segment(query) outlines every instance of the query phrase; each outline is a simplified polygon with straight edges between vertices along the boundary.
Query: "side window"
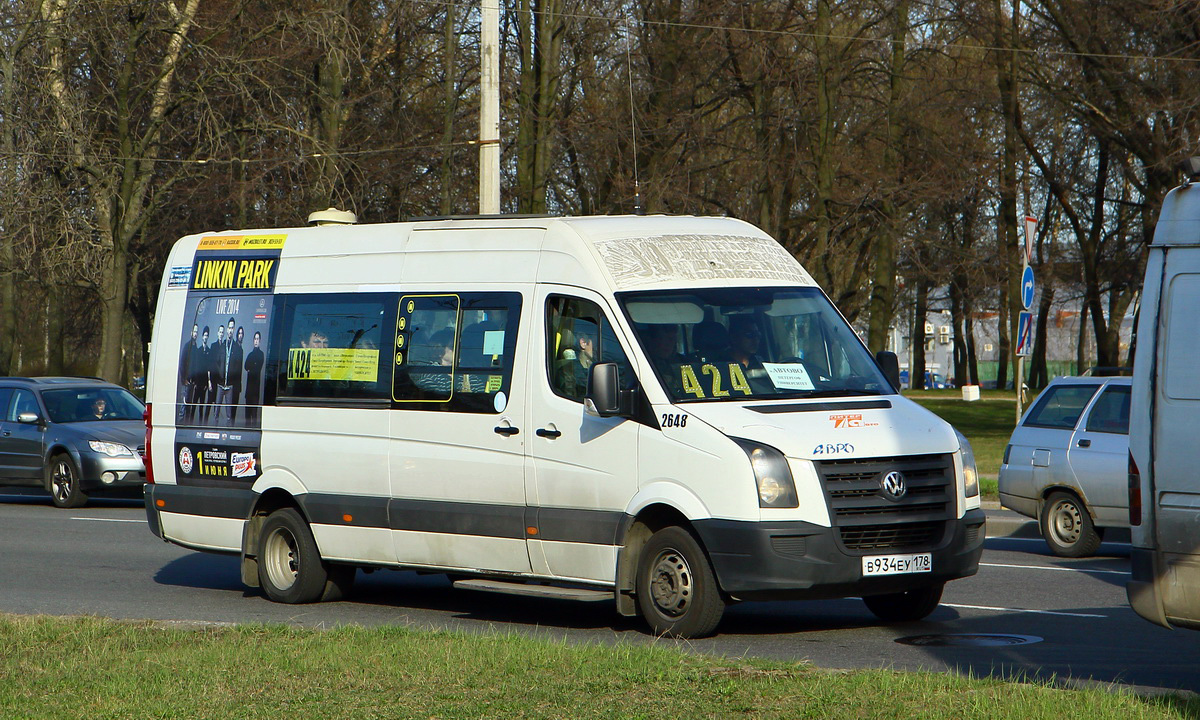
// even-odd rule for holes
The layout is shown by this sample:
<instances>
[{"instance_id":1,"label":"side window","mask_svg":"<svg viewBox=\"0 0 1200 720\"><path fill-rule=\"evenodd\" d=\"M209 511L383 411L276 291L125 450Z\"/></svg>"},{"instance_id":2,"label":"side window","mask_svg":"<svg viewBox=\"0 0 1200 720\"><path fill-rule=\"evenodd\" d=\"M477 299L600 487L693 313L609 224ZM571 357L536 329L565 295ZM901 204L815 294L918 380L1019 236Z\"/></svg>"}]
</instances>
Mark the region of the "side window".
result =
<instances>
[{"instance_id":1,"label":"side window","mask_svg":"<svg viewBox=\"0 0 1200 720\"><path fill-rule=\"evenodd\" d=\"M1098 389L1098 385L1072 385L1056 385L1046 390L1035 405L1024 425L1030 426L1073 430L1084 408Z\"/></svg>"},{"instance_id":2,"label":"side window","mask_svg":"<svg viewBox=\"0 0 1200 720\"><path fill-rule=\"evenodd\" d=\"M7 420L9 415L10 403L13 390L6 388L0 388L0 414L0 420Z\"/></svg>"},{"instance_id":3,"label":"side window","mask_svg":"<svg viewBox=\"0 0 1200 720\"><path fill-rule=\"evenodd\" d=\"M27 413L40 413L36 399L31 391L23 389L15 389L10 411L9 415L6 419L13 422L17 421L20 414Z\"/></svg>"},{"instance_id":4,"label":"side window","mask_svg":"<svg viewBox=\"0 0 1200 720\"><path fill-rule=\"evenodd\" d=\"M1131 386L1111 385L1104 390L1094 404L1089 415L1086 426L1086 431L1121 434L1128 434L1129 428Z\"/></svg>"},{"instance_id":5,"label":"side window","mask_svg":"<svg viewBox=\"0 0 1200 720\"><path fill-rule=\"evenodd\" d=\"M622 386L626 386L635 380L626 354L620 344L610 322L598 306L590 301L562 296L552 296L546 302L546 361L547 379L556 394L580 402L586 394L590 367L597 362L617 362Z\"/></svg>"},{"instance_id":6,"label":"side window","mask_svg":"<svg viewBox=\"0 0 1200 720\"><path fill-rule=\"evenodd\" d=\"M494 414L504 411L510 391L521 304L520 293L475 293L404 295L399 300L393 344L391 399L403 408Z\"/></svg>"},{"instance_id":7,"label":"side window","mask_svg":"<svg viewBox=\"0 0 1200 720\"><path fill-rule=\"evenodd\" d=\"M390 310L385 296L377 294L340 295L304 295L287 297L282 332L278 398L316 398L334 400L388 400L391 378L380 361L381 347L389 347L391 320Z\"/></svg>"},{"instance_id":8,"label":"side window","mask_svg":"<svg viewBox=\"0 0 1200 720\"><path fill-rule=\"evenodd\" d=\"M1164 381L1162 386L1164 394L1172 399L1187 400L1200 400L1200 373L1196 373L1196 358L1200 351L1200 334L1195 331L1195 312L1200 303L1200 274L1179 274L1171 281L1165 307L1165 333L1161 336L1165 345L1160 373Z\"/></svg>"}]
</instances>

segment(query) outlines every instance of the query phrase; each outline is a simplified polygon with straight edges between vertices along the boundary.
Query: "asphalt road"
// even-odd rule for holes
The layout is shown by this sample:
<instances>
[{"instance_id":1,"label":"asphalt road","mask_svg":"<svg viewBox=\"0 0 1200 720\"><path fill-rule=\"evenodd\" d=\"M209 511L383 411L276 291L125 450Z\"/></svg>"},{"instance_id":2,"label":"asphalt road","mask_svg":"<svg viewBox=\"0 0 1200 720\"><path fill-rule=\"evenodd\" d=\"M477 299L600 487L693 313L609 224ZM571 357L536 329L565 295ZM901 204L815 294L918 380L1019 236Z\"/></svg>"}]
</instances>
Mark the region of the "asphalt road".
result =
<instances>
[{"instance_id":1,"label":"asphalt road","mask_svg":"<svg viewBox=\"0 0 1200 720\"><path fill-rule=\"evenodd\" d=\"M858 600L740 604L729 609L716 637L680 644L694 652L809 662L819 667L920 669L1012 678L1032 678L1200 691L1200 633L1159 628L1138 618L1126 605L1124 586L1128 576L1128 544L1106 543L1098 557L1076 561L1055 558L1038 539L988 538L979 575L949 584L940 607L924 622L882 626ZM24 614L93 615L115 618L208 623L268 622L327 627L350 623L451 629L469 632L522 632L579 642L664 642L647 635L638 621L617 616L611 604L521 598L452 589L444 576L385 571L360 575L349 601L301 606L278 605L241 585L235 557L199 553L163 543L149 533L139 501L99 500L80 510L58 510L42 497L3 494L0 498L0 612ZM898 641L929 635L914 645Z\"/></svg>"}]
</instances>

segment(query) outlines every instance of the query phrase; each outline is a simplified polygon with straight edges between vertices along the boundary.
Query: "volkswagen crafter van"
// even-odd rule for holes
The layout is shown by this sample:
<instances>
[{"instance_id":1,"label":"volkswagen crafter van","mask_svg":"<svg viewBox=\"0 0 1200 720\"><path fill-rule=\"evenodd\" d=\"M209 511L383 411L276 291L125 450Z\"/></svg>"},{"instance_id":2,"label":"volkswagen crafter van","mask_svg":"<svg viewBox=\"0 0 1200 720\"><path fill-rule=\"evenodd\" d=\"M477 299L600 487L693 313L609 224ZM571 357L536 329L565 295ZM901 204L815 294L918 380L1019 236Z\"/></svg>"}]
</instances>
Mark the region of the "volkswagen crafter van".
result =
<instances>
[{"instance_id":1,"label":"volkswagen crafter van","mask_svg":"<svg viewBox=\"0 0 1200 720\"><path fill-rule=\"evenodd\" d=\"M973 453L967 441L945 422L896 393L896 356L874 358L810 276L775 240L749 224L721 217L615 217L471 219L214 233L184 237L172 249L158 300L149 379L147 509L152 532L183 547L239 555L243 581L277 602L300 603L340 596L359 570L386 568L448 573L463 588L612 600L622 615L640 614L656 633L695 638L714 631L728 602L860 596L885 621L918 620L936 609L945 582L976 573L984 536Z\"/></svg>"}]
</instances>

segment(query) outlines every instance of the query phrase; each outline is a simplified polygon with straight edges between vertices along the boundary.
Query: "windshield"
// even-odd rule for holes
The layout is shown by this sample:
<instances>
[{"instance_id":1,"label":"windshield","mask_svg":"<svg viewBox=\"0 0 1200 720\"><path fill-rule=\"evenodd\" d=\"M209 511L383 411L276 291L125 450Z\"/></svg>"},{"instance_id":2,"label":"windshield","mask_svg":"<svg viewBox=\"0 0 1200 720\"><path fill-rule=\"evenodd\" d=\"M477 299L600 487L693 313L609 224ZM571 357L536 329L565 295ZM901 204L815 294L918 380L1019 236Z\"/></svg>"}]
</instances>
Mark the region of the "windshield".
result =
<instances>
[{"instance_id":1,"label":"windshield","mask_svg":"<svg viewBox=\"0 0 1200 720\"><path fill-rule=\"evenodd\" d=\"M745 400L890 394L894 392L857 336L817 287L790 287L786 288L723 288L622 293L617 296L655 373L673 401Z\"/></svg>"},{"instance_id":2,"label":"windshield","mask_svg":"<svg viewBox=\"0 0 1200 720\"><path fill-rule=\"evenodd\" d=\"M89 387L46 391L42 395L51 421L58 423L121 420L142 420L144 407L140 400L121 387Z\"/></svg>"}]
</instances>

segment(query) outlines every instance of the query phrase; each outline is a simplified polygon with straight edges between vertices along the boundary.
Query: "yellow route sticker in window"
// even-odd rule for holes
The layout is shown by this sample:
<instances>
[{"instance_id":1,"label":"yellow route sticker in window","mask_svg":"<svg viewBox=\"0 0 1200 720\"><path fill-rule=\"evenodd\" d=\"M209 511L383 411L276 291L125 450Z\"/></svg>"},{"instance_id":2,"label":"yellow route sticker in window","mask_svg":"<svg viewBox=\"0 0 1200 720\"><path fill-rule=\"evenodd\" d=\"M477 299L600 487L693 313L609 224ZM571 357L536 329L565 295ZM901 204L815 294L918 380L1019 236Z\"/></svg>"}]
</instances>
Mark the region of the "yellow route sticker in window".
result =
<instances>
[{"instance_id":1,"label":"yellow route sticker in window","mask_svg":"<svg viewBox=\"0 0 1200 720\"><path fill-rule=\"evenodd\" d=\"M378 374L379 349L343 348L291 348L289 352L288 371L287 377L291 380L325 380L367 382L376 382Z\"/></svg>"}]
</instances>

